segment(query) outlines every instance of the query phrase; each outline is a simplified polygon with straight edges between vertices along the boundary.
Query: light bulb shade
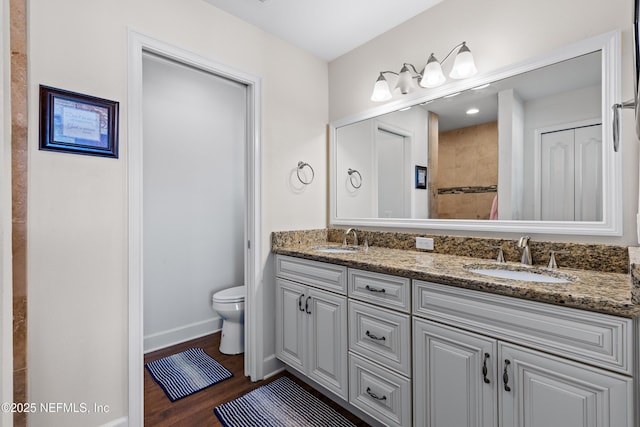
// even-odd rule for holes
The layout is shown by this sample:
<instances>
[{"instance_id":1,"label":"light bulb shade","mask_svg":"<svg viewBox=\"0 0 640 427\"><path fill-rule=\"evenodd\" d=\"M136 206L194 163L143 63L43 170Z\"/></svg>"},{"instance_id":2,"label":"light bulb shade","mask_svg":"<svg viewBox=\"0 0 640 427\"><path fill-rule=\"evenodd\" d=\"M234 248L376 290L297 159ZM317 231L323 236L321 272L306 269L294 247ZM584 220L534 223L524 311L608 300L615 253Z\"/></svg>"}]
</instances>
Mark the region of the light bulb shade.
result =
<instances>
[{"instance_id":1,"label":"light bulb shade","mask_svg":"<svg viewBox=\"0 0 640 427\"><path fill-rule=\"evenodd\" d=\"M433 88L442 85L446 80L446 79L443 73L441 65L434 56L432 53L428 60L419 83L421 87L428 88Z\"/></svg>"},{"instance_id":2,"label":"light bulb shade","mask_svg":"<svg viewBox=\"0 0 640 427\"><path fill-rule=\"evenodd\" d=\"M413 76L406 65L403 66L397 80L396 89L400 91L403 95L407 94L411 91L413 84L412 80Z\"/></svg>"},{"instance_id":3,"label":"light bulb shade","mask_svg":"<svg viewBox=\"0 0 640 427\"><path fill-rule=\"evenodd\" d=\"M390 90L389 85L385 77L381 73L374 86L374 89L371 98L372 101L377 102L383 102L391 99L392 95Z\"/></svg>"},{"instance_id":4,"label":"light bulb shade","mask_svg":"<svg viewBox=\"0 0 640 427\"><path fill-rule=\"evenodd\" d=\"M464 42L455 58L454 63L452 69L450 73L450 77L456 79L461 79L473 76L477 73L477 69L474 62L473 56L468 48Z\"/></svg>"}]
</instances>

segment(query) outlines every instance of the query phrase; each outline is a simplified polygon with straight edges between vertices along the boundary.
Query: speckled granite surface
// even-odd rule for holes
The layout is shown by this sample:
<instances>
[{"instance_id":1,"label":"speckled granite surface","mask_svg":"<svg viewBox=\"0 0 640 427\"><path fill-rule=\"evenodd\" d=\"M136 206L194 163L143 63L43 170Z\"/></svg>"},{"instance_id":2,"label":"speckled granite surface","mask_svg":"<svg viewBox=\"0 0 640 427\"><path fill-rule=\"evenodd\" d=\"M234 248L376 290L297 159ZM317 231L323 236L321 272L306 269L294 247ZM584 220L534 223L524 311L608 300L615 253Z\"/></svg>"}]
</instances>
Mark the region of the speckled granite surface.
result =
<instances>
[{"instance_id":1,"label":"speckled granite surface","mask_svg":"<svg viewBox=\"0 0 640 427\"><path fill-rule=\"evenodd\" d=\"M563 268L550 274L566 274L573 280L569 283L556 284L550 283L538 283L495 278L472 273L467 267L471 264L480 264L484 266L498 265L502 268L516 269L527 268L517 263L498 264L491 260L484 260L465 256L383 247L371 245L366 252L362 249L355 253L341 254L316 252L312 247L328 243L320 237L316 240L305 237L307 232L285 232L273 234L272 249L274 253L343 265L348 267L401 276L510 296L581 309L626 317L640 317L640 253L634 256L632 262L632 273L616 273L588 270ZM550 271L539 266L533 266L534 271ZM313 230L317 237L322 236L322 230ZM485 244L482 251L487 252ZM362 242L366 233L363 233Z\"/></svg>"},{"instance_id":2,"label":"speckled granite surface","mask_svg":"<svg viewBox=\"0 0 640 427\"><path fill-rule=\"evenodd\" d=\"M496 259L497 250L490 247L495 246L502 246L506 261L520 262L521 253L517 246L517 241L512 239L503 239L450 236L441 236L422 234L357 230L360 242L364 242L366 237L370 246L384 247L396 249L415 250L415 237L430 237L434 239L434 250L428 253L437 253L487 259ZM548 266L550 250L563 251L569 251L569 254L556 254L557 263L560 267L618 273L629 273L629 258L626 246L537 241L533 238L530 243L533 265ZM327 229L327 241L339 243L343 241L344 229Z\"/></svg>"}]
</instances>

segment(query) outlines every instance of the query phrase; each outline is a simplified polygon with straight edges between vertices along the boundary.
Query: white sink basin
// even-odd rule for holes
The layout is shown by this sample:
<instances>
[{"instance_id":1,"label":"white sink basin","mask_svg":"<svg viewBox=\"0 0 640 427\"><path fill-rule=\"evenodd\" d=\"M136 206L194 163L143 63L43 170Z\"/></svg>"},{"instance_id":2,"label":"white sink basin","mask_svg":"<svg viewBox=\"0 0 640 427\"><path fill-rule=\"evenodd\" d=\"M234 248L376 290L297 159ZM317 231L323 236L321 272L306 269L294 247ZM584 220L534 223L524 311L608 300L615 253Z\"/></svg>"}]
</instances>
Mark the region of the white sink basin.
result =
<instances>
[{"instance_id":1,"label":"white sink basin","mask_svg":"<svg viewBox=\"0 0 640 427\"><path fill-rule=\"evenodd\" d=\"M358 247L352 246L332 246L328 245L326 246L320 246L314 247L311 249L318 252L327 253L354 253L358 251Z\"/></svg>"},{"instance_id":2,"label":"white sink basin","mask_svg":"<svg viewBox=\"0 0 640 427\"><path fill-rule=\"evenodd\" d=\"M527 269L514 267L508 268L504 268L496 266L465 266L469 271L478 274L498 278L521 281L548 283L555 283L559 284L564 283L570 283L575 279L569 275L561 273L554 273L542 271L535 269Z\"/></svg>"}]
</instances>

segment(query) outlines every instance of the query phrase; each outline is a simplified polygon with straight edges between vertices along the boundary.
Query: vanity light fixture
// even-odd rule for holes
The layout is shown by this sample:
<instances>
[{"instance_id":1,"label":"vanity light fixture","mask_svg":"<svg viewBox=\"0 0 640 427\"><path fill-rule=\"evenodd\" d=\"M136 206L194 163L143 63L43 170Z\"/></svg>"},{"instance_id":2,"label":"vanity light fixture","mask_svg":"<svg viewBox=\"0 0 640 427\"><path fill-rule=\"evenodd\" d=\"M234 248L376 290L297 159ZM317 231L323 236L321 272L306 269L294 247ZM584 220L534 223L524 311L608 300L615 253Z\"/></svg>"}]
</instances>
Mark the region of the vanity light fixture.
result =
<instances>
[{"instance_id":1,"label":"vanity light fixture","mask_svg":"<svg viewBox=\"0 0 640 427\"><path fill-rule=\"evenodd\" d=\"M372 93L371 100L375 102L381 102L390 100L392 96L388 81L383 74L393 74L398 76L395 88L402 94L407 94L414 88L413 79L418 79L420 87L427 88L433 88L442 85L446 80L442 68L442 64L457 50L453 66L449 76L455 79L462 79L470 77L477 73L477 69L475 65L473 57L465 42L462 42L453 48L440 63L432 53L429 57L425 66L420 73L412 64L404 63L399 73L391 71L384 71L380 72Z\"/></svg>"}]
</instances>

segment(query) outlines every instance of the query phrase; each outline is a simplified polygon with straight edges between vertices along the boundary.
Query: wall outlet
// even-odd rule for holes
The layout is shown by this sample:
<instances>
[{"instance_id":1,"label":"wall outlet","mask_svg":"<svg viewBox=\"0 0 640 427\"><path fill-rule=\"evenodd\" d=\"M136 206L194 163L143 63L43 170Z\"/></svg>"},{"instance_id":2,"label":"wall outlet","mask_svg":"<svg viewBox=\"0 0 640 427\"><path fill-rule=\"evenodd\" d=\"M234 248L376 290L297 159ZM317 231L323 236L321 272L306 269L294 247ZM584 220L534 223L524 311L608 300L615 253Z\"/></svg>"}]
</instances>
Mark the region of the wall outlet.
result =
<instances>
[{"instance_id":1,"label":"wall outlet","mask_svg":"<svg viewBox=\"0 0 640 427\"><path fill-rule=\"evenodd\" d=\"M416 249L434 250L434 242L433 238L416 237Z\"/></svg>"}]
</instances>

